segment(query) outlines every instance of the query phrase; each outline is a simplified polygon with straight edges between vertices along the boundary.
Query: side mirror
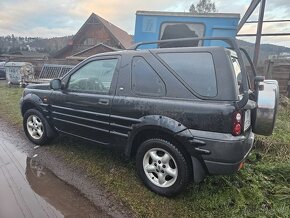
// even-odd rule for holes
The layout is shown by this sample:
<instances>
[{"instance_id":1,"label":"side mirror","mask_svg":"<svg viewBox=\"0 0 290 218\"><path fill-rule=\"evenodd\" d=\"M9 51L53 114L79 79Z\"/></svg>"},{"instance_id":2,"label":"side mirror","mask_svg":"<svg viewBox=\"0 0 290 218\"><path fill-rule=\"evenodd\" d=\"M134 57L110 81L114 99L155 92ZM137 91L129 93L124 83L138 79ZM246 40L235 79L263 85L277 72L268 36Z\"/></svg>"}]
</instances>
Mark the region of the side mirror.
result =
<instances>
[{"instance_id":1,"label":"side mirror","mask_svg":"<svg viewBox=\"0 0 290 218\"><path fill-rule=\"evenodd\" d=\"M264 76L255 76L254 80L255 84L255 90L258 91L263 91L264 89L264 85L260 83L262 82L266 79L265 78Z\"/></svg>"},{"instance_id":2,"label":"side mirror","mask_svg":"<svg viewBox=\"0 0 290 218\"><path fill-rule=\"evenodd\" d=\"M254 80L255 82L256 83L262 82L266 79L265 78L264 76L255 76Z\"/></svg>"},{"instance_id":3,"label":"side mirror","mask_svg":"<svg viewBox=\"0 0 290 218\"><path fill-rule=\"evenodd\" d=\"M54 90L60 90L62 87L61 80L59 79L54 79L50 81L50 88Z\"/></svg>"}]
</instances>

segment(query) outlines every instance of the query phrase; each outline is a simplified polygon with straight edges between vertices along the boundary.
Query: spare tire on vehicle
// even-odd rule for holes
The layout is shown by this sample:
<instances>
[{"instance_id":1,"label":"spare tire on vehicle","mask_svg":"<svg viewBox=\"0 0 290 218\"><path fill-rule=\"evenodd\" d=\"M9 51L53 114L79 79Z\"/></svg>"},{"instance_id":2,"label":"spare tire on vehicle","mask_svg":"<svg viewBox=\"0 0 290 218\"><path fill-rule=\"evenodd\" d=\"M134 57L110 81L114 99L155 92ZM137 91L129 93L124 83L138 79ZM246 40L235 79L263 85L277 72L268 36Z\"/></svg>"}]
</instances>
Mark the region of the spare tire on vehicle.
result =
<instances>
[{"instance_id":1,"label":"spare tire on vehicle","mask_svg":"<svg viewBox=\"0 0 290 218\"><path fill-rule=\"evenodd\" d=\"M262 88L258 91L257 98L257 106L253 114L252 119L252 124L253 132L260 135L265 135L267 136L272 134L274 127L278 108L279 94L279 86L277 81L275 80L265 80L259 84Z\"/></svg>"}]
</instances>

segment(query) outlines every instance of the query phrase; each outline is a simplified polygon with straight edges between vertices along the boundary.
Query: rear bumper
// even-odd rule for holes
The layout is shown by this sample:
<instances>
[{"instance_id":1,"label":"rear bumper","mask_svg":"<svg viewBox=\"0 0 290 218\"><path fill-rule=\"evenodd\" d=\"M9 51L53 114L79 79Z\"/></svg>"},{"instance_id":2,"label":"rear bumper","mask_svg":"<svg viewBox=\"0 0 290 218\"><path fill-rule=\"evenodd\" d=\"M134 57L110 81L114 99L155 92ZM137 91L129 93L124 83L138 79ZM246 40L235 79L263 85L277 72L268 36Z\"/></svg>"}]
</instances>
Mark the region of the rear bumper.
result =
<instances>
[{"instance_id":1,"label":"rear bumper","mask_svg":"<svg viewBox=\"0 0 290 218\"><path fill-rule=\"evenodd\" d=\"M187 150L192 154L190 155L201 158L203 161L208 174L215 175L223 175L232 174L238 171L241 163L243 162L250 152L253 146L254 139L254 135L251 130L247 131L248 132L241 136L233 136L230 134L219 133L203 131L193 130L189 130L194 139L193 142L186 146ZM197 140L204 143L203 145L193 143ZM198 152L203 151L200 153Z\"/></svg>"}]
</instances>

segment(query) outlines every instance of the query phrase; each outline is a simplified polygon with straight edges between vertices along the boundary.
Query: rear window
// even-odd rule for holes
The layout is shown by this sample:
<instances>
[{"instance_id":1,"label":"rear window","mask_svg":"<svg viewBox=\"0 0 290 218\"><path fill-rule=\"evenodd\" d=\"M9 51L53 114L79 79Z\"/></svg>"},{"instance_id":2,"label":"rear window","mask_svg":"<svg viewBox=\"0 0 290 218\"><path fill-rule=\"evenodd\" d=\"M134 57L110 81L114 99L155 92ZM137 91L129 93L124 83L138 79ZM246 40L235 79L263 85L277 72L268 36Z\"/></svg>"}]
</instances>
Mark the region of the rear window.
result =
<instances>
[{"instance_id":1,"label":"rear window","mask_svg":"<svg viewBox=\"0 0 290 218\"><path fill-rule=\"evenodd\" d=\"M131 82L132 82L131 86L134 93L141 95L152 96L164 96L165 94L165 85L161 78L160 77L151 66L147 63L145 59L141 57L134 57L132 60L132 77Z\"/></svg>"},{"instance_id":2,"label":"rear window","mask_svg":"<svg viewBox=\"0 0 290 218\"><path fill-rule=\"evenodd\" d=\"M238 90L239 90L239 94L242 95L243 91L243 77L241 71L241 66L239 61L235 52L231 50L228 51L230 51L229 56L230 57L234 72L236 77ZM253 87L250 81L253 81L253 73L250 66L246 68L247 77L247 81L249 88ZM246 57L247 56L243 56L243 60L244 60L248 61Z\"/></svg>"},{"instance_id":3,"label":"rear window","mask_svg":"<svg viewBox=\"0 0 290 218\"><path fill-rule=\"evenodd\" d=\"M201 96L208 97L215 97L217 94L216 76L215 71L213 59L211 54L206 52L201 53L159 53L158 56L176 73L181 80L185 83L196 93Z\"/></svg>"},{"instance_id":4,"label":"rear window","mask_svg":"<svg viewBox=\"0 0 290 218\"><path fill-rule=\"evenodd\" d=\"M240 65L237 58L232 56L231 58L233 66L233 67L237 81L237 85L239 90L239 93L242 94L242 85L241 87L242 81L242 77Z\"/></svg>"}]
</instances>

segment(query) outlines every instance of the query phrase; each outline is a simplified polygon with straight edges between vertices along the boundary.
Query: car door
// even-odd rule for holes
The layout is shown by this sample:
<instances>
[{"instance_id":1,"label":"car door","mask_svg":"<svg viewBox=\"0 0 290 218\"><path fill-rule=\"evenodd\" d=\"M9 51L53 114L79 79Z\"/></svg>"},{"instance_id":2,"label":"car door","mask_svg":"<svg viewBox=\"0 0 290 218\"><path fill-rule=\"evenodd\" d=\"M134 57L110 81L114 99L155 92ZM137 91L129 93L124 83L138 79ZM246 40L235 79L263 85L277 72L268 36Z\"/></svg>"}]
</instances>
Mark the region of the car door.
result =
<instances>
[{"instance_id":1,"label":"car door","mask_svg":"<svg viewBox=\"0 0 290 218\"><path fill-rule=\"evenodd\" d=\"M97 142L103 144L109 144L110 140L110 117L111 107L117 79L116 71L119 60L119 56L104 56L106 57L91 59L80 65L62 80L64 86L62 90L58 90L53 92L51 100L51 109L53 121L55 126L59 131Z\"/></svg>"}]
</instances>

